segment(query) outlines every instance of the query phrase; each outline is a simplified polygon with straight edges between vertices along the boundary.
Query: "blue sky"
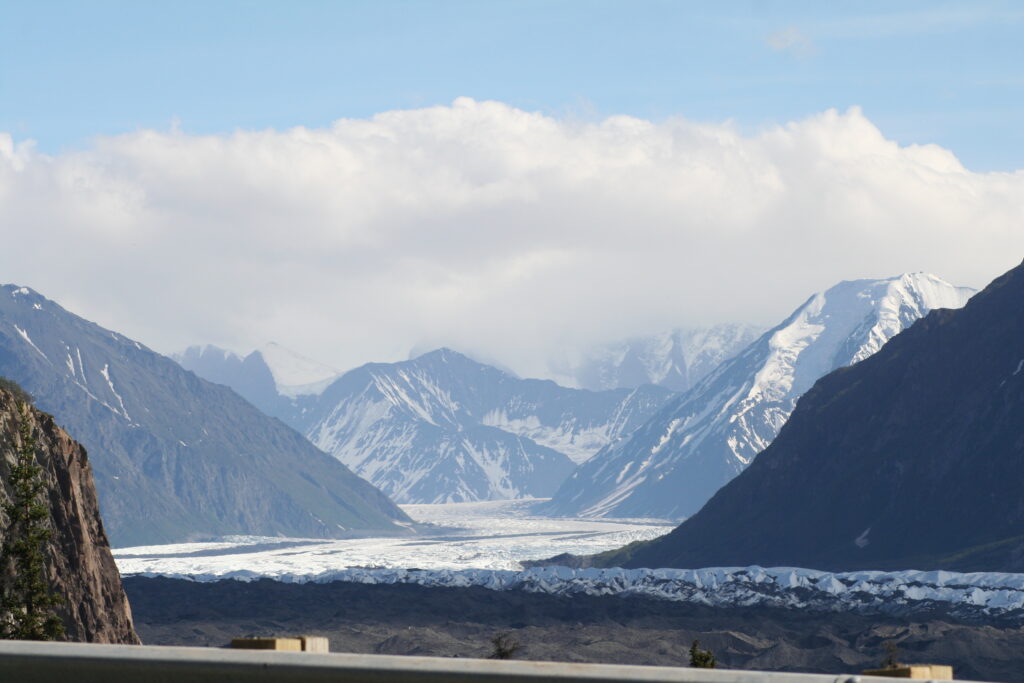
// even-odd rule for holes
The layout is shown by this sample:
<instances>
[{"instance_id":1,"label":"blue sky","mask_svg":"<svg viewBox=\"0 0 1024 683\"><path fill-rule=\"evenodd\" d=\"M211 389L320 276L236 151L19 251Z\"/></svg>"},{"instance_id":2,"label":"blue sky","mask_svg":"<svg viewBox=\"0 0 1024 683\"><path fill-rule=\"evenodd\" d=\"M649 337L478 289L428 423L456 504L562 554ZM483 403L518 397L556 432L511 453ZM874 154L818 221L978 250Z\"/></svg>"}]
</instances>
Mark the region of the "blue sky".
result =
<instances>
[{"instance_id":1,"label":"blue sky","mask_svg":"<svg viewBox=\"0 0 1024 683\"><path fill-rule=\"evenodd\" d=\"M622 113L657 121L675 115L698 121L734 120L745 131L858 104L886 136L902 143L935 142L953 151L971 170L1021 169L1024 144L1024 4L1009 2L935 3L905 2L537 2L533 1L413 2L27 2L0 0L0 128L19 140L32 139L48 154L88 146L91 137L149 128L167 130L175 120L183 131L196 134L298 126L320 127L342 117L366 117L382 111L451 103L457 96L499 100L518 108L563 117L591 119Z\"/></svg>"},{"instance_id":2,"label":"blue sky","mask_svg":"<svg viewBox=\"0 0 1024 683\"><path fill-rule=\"evenodd\" d=\"M0 252L0 280L31 286L78 314L169 353L202 342L246 352L271 340L339 368L404 358L412 348L451 347L502 363L527 376L548 376L555 356L628 337L723 322L775 325L811 294L841 281L924 271L976 289L1020 262L1024 247L1024 2L645 2L498 0L415 2L93 1L61 2L0 0L0 231L21 247Z\"/></svg>"}]
</instances>

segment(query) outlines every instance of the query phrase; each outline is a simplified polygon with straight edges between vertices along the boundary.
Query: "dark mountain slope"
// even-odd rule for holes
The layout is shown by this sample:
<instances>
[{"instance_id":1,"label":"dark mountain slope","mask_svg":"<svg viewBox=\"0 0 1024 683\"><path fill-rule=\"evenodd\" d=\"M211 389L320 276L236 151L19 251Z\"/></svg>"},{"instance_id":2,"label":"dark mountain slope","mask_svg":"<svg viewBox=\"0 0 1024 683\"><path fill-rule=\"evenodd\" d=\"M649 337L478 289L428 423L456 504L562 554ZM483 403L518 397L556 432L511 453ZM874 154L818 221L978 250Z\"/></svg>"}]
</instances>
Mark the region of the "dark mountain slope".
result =
<instances>
[{"instance_id":1,"label":"dark mountain slope","mask_svg":"<svg viewBox=\"0 0 1024 683\"><path fill-rule=\"evenodd\" d=\"M1024 269L1023 265L1002 276L958 311L936 310L888 342L878 353L855 365L824 376L802 399L777 438L746 471L717 493L701 511L664 538L601 558L606 563L653 567L696 567L728 565L800 566L834 570L897 568L1024 571L1024 346Z\"/></svg>"},{"instance_id":2,"label":"dark mountain slope","mask_svg":"<svg viewBox=\"0 0 1024 683\"><path fill-rule=\"evenodd\" d=\"M334 537L356 532L400 531L394 522L408 522L408 518L384 495L275 418L267 417L231 390L199 378L176 363L131 340L78 317L25 287L0 287L0 374L13 378L36 397L39 407L51 413L90 450L104 519L114 546L180 541L201 536L240 534Z\"/></svg>"}]
</instances>

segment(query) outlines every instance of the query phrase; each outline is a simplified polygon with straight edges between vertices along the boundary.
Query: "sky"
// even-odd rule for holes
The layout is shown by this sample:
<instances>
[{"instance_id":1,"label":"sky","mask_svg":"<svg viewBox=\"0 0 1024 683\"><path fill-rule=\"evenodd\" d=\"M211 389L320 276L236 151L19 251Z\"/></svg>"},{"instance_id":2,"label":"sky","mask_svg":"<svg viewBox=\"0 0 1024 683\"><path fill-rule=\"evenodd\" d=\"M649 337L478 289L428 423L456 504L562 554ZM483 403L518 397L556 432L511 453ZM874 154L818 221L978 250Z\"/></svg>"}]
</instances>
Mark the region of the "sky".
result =
<instances>
[{"instance_id":1,"label":"sky","mask_svg":"<svg viewBox=\"0 0 1024 683\"><path fill-rule=\"evenodd\" d=\"M1024 257L1024 40L1024 8L1019 3L603 2L18 2L0 0L0 230L14 248L0 252L0 280L32 286L71 310L168 353L198 342L246 351L271 339L340 368L406 357L410 348L446 344L502 362L524 374L544 374L546 360L562 350L675 327L733 321L773 324L812 293L841 280L926 269L958 284L980 287Z\"/></svg>"}]
</instances>

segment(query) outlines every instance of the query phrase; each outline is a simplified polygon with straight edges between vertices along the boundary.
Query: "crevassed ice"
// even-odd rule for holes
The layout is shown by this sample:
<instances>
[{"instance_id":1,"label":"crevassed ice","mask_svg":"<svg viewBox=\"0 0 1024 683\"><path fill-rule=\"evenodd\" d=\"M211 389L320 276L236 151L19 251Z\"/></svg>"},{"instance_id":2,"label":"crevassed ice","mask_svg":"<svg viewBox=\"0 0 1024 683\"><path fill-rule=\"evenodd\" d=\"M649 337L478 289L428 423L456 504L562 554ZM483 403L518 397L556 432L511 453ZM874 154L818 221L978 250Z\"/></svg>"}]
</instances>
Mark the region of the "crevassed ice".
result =
<instances>
[{"instance_id":1,"label":"crevassed ice","mask_svg":"<svg viewBox=\"0 0 1024 683\"><path fill-rule=\"evenodd\" d=\"M869 571L834 573L798 568L766 568L754 566L693 569L575 569L564 567L542 567L519 571L497 570L436 570L351 568L314 574L281 574L272 578L291 583L342 581L369 584L414 584L432 587L480 586L494 590L519 590L557 595L634 595L714 606L760 606L806 608L833 611L901 612L945 606L953 611L972 611L994 616L1014 615L1024 621L1024 574L996 573L961 573L941 571ZM219 574L169 575L196 581L213 581L227 578L245 581L266 577L248 569ZM152 576L169 574L141 571L135 575Z\"/></svg>"}]
</instances>

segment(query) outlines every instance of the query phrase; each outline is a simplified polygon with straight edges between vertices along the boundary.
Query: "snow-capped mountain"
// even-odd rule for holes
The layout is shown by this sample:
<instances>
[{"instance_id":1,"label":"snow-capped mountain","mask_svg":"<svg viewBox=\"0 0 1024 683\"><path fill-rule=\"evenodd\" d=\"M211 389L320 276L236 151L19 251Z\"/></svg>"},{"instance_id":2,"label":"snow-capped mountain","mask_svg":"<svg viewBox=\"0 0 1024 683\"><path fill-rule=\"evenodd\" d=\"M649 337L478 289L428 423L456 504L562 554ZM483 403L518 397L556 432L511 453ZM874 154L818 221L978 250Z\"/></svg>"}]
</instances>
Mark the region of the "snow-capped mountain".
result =
<instances>
[{"instance_id":1,"label":"snow-capped mountain","mask_svg":"<svg viewBox=\"0 0 1024 683\"><path fill-rule=\"evenodd\" d=\"M1024 421L1024 268L1022 264L994 281L959 310L937 310L896 336L870 358L822 377L804 394L777 439L739 476L722 488L700 511L669 534L642 545L610 553L600 560L632 567L684 567L762 565L815 567L828 570L901 569L1014 572L1018 583L1024 568L1024 511L1022 425ZM1001 597L981 592L961 599L983 605Z\"/></svg>"},{"instance_id":2,"label":"snow-capped mountain","mask_svg":"<svg viewBox=\"0 0 1024 683\"><path fill-rule=\"evenodd\" d=\"M206 381L139 343L80 318L26 287L0 286L0 375L15 380L35 397L39 408L50 413L88 449L107 531L114 545L140 545L223 535L282 535L306 537L338 537L353 533L404 533L410 519L380 492L278 420L270 419L228 388Z\"/></svg>"},{"instance_id":3,"label":"snow-capped mountain","mask_svg":"<svg viewBox=\"0 0 1024 683\"><path fill-rule=\"evenodd\" d=\"M935 308L961 308L974 290L953 286L930 274L915 273L887 279L847 281L812 296L788 318L699 382L694 388L667 403L654 417L628 437L606 447L574 472L547 506L547 513L567 515L682 518L694 514L718 489L744 469L758 453L772 442L801 396L821 376L874 354L886 341Z\"/></svg>"},{"instance_id":4,"label":"snow-capped mountain","mask_svg":"<svg viewBox=\"0 0 1024 683\"><path fill-rule=\"evenodd\" d=\"M654 336L634 338L591 349L574 359L564 358L552 363L554 375L569 385L592 390L602 390L620 388L635 388L644 384L654 384L679 392L687 390L722 363L754 341L765 330L759 327L741 324L723 324L706 328L680 328Z\"/></svg>"},{"instance_id":5,"label":"snow-capped mountain","mask_svg":"<svg viewBox=\"0 0 1024 683\"><path fill-rule=\"evenodd\" d=\"M181 366L210 381L228 386L266 414L288 421L295 409L295 397L319 394L341 374L338 370L305 357L278 344L270 342L244 356L212 345L193 346L170 357Z\"/></svg>"},{"instance_id":6,"label":"snow-capped mountain","mask_svg":"<svg viewBox=\"0 0 1024 683\"><path fill-rule=\"evenodd\" d=\"M317 396L301 397L291 422L313 442L402 503L452 502L550 496L575 465L608 443L640 426L671 396L671 392L655 386L600 392L564 388L548 380L522 380L447 349L441 349L401 363L372 363L346 373Z\"/></svg>"}]
</instances>

